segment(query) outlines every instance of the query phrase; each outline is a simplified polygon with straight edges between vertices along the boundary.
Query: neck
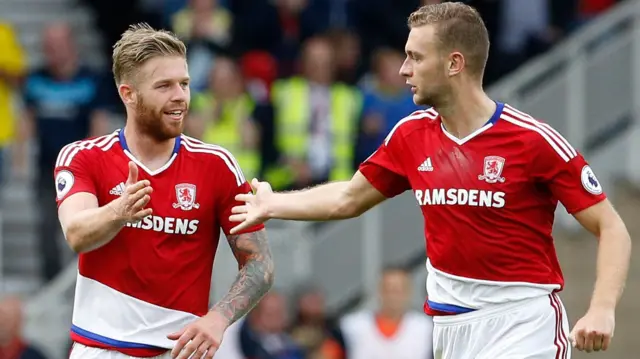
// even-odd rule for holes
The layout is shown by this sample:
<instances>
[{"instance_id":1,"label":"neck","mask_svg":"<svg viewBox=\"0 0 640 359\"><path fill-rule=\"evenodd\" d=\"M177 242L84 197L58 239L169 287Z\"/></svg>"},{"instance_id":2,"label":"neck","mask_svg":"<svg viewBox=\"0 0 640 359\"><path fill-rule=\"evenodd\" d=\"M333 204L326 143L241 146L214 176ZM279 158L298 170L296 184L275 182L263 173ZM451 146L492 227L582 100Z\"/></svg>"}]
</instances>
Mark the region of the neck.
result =
<instances>
[{"instance_id":1,"label":"neck","mask_svg":"<svg viewBox=\"0 0 640 359\"><path fill-rule=\"evenodd\" d=\"M459 138L464 138L485 125L494 113L496 109L496 103L488 97L481 87L473 86L464 86L469 90L461 91L453 91L454 95L446 103L441 106L435 106L435 108L441 116L444 125L447 131L452 135Z\"/></svg>"},{"instance_id":2,"label":"neck","mask_svg":"<svg viewBox=\"0 0 640 359\"><path fill-rule=\"evenodd\" d=\"M154 170L164 165L172 155L175 143L175 139L171 139L162 141L157 141L150 136L142 133L133 124L135 120L127 118L127 124L124 129L124 134L129 151L134 157L148 168Z\"/></svg>"},{"instance_id":3,"label":"neck","mask_svg":"<svg viewBox=\"0 0 640 359\"><path fill-rule=\"evenodd\" d=\"M388 320L395 321L400 321L404 315L404 312L399 312L390 310L386 310L382 309L377 313L378 317Z\"/></svg>"}]
</instances>

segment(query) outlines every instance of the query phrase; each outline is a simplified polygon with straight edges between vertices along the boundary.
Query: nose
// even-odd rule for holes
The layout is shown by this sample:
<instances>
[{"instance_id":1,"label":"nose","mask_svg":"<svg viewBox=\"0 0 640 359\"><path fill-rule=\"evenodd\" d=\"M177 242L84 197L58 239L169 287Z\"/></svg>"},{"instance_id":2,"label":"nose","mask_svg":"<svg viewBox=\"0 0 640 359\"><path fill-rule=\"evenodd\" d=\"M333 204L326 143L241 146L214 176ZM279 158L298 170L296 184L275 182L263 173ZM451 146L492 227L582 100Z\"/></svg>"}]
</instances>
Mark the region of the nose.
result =
<instances>
[{"instance_id":1,"label":"nose","mask_svg":"<svg viewBox=\"0 0 640 359\"><path fill-rule=\"evenodd\" d=\"M174 88L174 90L172 96L171 101L176 102L186 102L189 97L190 92L188 86L184 86L181 84L177 84Z\"/></svg>"},{"instance_id":2,"label":"nose","mask_svg":"<svg viewBox=\"0 0 640 359\"><path fill-rule=\"evenodd\" d=\"M412 70L411 65L408 60L409 59L405 59L399 71L399 74L404 77L411 77L412 73Z\"/></svg>"}]
</instances>

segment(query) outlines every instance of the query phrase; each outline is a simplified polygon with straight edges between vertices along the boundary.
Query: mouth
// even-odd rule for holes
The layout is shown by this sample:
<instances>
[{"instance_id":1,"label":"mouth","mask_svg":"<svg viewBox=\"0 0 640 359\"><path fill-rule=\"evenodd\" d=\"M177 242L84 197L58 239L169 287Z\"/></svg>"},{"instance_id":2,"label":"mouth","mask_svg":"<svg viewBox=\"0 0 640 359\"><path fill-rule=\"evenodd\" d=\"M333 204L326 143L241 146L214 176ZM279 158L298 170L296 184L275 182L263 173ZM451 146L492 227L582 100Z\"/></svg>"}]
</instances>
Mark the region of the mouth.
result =
<instances>
[{"instance_id":1,"label":"mouth","mask_svg":"<svg viewBox=\"0 0 640 359\"><path fill-rule=\"evenodd\" d=\"M164 114L168 116L172 119L176 121L178 121L182 120L186 111L182 110L173 110L169 111L165 111Z\"/></svg>"}]
</instances>

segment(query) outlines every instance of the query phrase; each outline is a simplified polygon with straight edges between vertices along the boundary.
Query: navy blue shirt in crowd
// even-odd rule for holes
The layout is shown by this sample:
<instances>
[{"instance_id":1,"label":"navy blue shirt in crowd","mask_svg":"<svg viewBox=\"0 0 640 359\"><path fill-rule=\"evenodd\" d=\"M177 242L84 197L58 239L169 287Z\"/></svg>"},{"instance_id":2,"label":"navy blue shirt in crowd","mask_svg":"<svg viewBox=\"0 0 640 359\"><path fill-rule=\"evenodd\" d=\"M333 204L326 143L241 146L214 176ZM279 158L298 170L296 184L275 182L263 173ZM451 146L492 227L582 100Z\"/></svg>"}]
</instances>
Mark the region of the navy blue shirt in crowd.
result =
<instances>
[{"instance_id":1,"label":"navy blue shirt in crowd","mask_svg":"<svg viewBox=\"0 0 640 359\"><path fill-rule=\"evenodd\" d=\"M73 78L64 81L54 78L47 69L38 70L28 76L24 90L24 95L27 107L33 112L35 119L37 141L40 151L38 161L41 171L46 173L52 171L59 151L65 144L85 138L89 135L91 113L100 107L99 101L102 83L99 77L89 69L81 68Z\"/></svg>"}]
</instances>

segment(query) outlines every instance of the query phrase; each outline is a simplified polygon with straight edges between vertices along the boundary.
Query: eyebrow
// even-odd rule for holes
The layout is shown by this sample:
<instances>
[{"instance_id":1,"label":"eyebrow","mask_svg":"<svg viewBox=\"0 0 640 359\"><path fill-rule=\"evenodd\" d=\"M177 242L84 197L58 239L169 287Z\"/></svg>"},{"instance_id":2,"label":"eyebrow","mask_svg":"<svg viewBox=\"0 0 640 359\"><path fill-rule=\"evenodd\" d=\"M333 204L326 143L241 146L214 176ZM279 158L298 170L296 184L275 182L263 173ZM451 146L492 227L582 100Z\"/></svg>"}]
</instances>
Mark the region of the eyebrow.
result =
<instances>
[{"instance_id":1,"label":"eyebrow","mask_svg":"<svg viewBox=\"0 0 640 359\"><path fill-rule=\"evenodd\" d=\"M165 78L155 81L153 84L154 86L160 84L171 82L175 80L175 78ZM178 82L181 82L190 81L190 77L186 76L188 77L184 77L180 78Z\"/></svg>"}]
</instances>

